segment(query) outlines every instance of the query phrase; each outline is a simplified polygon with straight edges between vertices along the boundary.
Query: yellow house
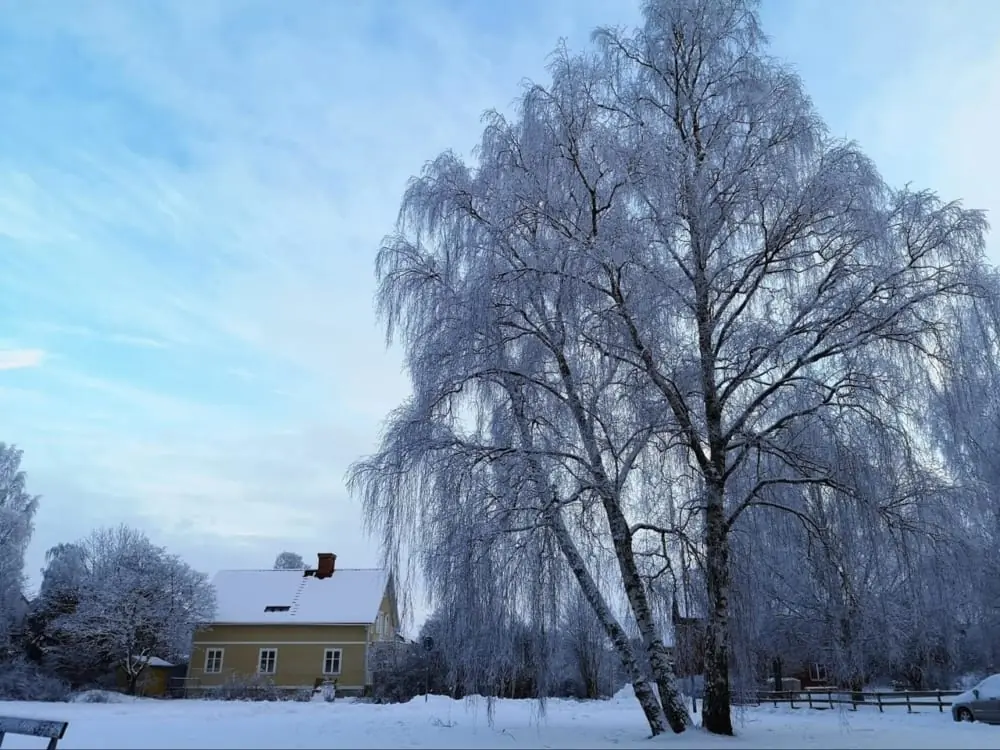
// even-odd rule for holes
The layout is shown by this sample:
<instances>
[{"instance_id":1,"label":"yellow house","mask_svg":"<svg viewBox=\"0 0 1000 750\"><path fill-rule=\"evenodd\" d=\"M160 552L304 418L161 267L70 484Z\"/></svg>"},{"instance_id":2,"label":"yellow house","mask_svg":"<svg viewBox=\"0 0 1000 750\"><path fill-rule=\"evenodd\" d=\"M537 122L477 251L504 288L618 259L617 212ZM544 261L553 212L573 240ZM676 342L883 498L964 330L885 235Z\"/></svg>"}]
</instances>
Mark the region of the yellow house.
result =
<instances>
[{"instance_id":1,"label":"yellow house","mask_svg":"<svg viewBox=\"0 0 1000 750\"><path fill-rule=\"evenodd\" d=\"M145 666L141 671L134 687L135 694L145 697L164 697L168 692L170 681L175 665L155 656L137 657L136 662L145 662ZM119 667L116 675L118 688L123 692L129 692L131 688L128 675L124 668Z\"/></svg>"},{"instance_id":2,"label":"yellow house","mask_svg":"<svg viewBox=\"0 0 1000 750\"><path fill-rule=\"evenodd\" d=\"M393 582L387 571L380 569L337 569L334 553L319 553L315 569L297 570L221 570L213 579L217 600L216 620L194 633L187 685L196 690L217 687L235 678L265 678L279 688L295 689L312 688L327 681L336 683L338 693L363 693L371 684L368 653L373 642L396 639L399 621Z\"/></svg>"}]
</instances>

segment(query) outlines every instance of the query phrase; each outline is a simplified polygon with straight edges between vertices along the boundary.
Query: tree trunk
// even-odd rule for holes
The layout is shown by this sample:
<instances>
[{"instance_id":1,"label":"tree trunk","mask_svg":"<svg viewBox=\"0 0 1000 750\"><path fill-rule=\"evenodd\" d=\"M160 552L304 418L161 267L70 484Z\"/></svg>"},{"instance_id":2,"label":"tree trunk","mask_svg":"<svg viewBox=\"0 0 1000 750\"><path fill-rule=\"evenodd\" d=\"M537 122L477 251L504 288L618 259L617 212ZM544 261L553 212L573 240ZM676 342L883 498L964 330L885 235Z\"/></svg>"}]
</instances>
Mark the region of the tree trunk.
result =
<instances>
[{"instance_id":1,"label":"tree trunk","mask_svg":"<svg viewBox=\"0 0 1000 750\"><path fill-rule=\"evenodd\" d=\"M653 736L665 733L669 717L642 673L627 635L615 617L590 573L570 534L557 510L553 509L548 513L548 519L559 546L586 599L593 609L606 634L611 641L629 678L638 701L643 710Z\"/></svg>"},{"instance_id":2,"label":"tree trunk","mask_svg":"<svg viewBox=\"0 0 1000 750\"><path fill-rule=\"evenodd\" d=\"M642 674L627 636L600 591L561 516L555 501L554 493L542 468L534 457L528 455L526 459L531 470L533 482L540 497L554 496L543 515L555 536L558 545L583 592L620 657L654 736L663 733L667 722L676 734L683 732L690 722L683 700L672 679L659 679L672 677L672 667L666 659L652 657L656 647L662 652L662 641L655 637L655 629L644 586L638 574L631 543L631 533L624 515L613 498L603 492L602 497L626 591L646 647L650 654L660 696L659 701ZM523 415L523 403L516 389L508 388L524 448L533 446L531 434ZM600 467L599 456L589 434L591 459Z\"/></svg>"},{"instance_id":3,"label":"tree trunk","mask_svg":"<svg viewBox=\"0 0 1000 750\"><path fill-rule=\"evenodd\" d=\"M706 578L709 609L707 619L705 639L705 694L703 702L702 726L712 734L734 735L731 713L731 689L729 675L730 647L729 608L728 598L731 584L728 535L724 505L724 490L720 487L713 487L708 492L705 517L705 546Z\"/></svg>"},{"instance_id":4,"label":"tree trunk","mask_svg":"<svg viewBox=\"0 0 1000 750\"><path fill-rule=\"evenodd\" d=\"M627 599L633 614L652 668L662 706L672 730L676 733L682 733L692 722L677 684L673 666L658 631L649 602L647 592L637 567L632 544L632 535L625 516L613 498L604 495L602 498Z\"/></svg>"},{"instance_id":5,"label":"tree trunk","mask_svg":"<svg viewBox=\"0 0 1000 750\"><path fill-rule=\"evenodd\" d=\"M560 372L567 395L567 400L577 425L590 462L590 468L604 509L624 588L652 668L662 706L672 730L680 734L692 723L683 698L677 686L673 666L664 646L650 608L647 593L636 563L632 540L632 531L620 504L620 490L607 474L592 422L588 417L578 393L570 366L562 353L557 353Z\"/></svg>"},{"instance_id":6,"label":"tree trunk","mask_svg":"<svg viewBox=\"0 0 1000 750\"><path fill-rule=\"evenodd\" d=\"M675 733L683 732L691 723L691 719L681 693L677 685L676 673L673 661L661 638L656 635L647 647L655 681L657 685L659 697L672 728ZM655 634L655 623L652 628Z\"/></svg>"}]
</instances>

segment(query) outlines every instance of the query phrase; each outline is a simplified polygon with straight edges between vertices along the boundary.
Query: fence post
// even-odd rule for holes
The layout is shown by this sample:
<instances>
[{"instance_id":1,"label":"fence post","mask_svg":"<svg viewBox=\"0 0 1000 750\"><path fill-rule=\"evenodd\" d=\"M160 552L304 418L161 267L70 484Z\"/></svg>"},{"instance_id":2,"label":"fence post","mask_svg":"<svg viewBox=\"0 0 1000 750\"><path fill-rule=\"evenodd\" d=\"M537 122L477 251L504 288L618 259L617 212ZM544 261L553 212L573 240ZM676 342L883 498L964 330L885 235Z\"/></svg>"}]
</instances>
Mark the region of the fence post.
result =
<instances>
[{"instance_id":1,"label":"fence post","mask_svg":"<svg viewBox=\"0 0 1000 750\"><path fill-rule=\"evenodd\" d=\"M878 707L880 713L883 713L882 696L881 692L876 692L876 696Z\"/></svg>"},{"instance_id":2,"label":"fence post","mask_svg":"<svg viewBox=\"0 0 1000 750\"><path fill-rule=\"evenodd\" d=\"M906 702L908 713L912 713L912 707L910 697L910 692L906 690L905 694Z\"/></svg>"},{"instance_id":3,"label":"fence post","mask_svg":"<svg viewBox=\"0 0 1000 750\"><path fill-rule=\"evenodd\" d=\"M813 707L812 697L812 693L811 691L806 693L807 695L808 706L811 710Z\"/></svg>"},{"instance_id":4,"label":"fence post","mask_svg":"<svg viewBox=\"0 0 1000 750\"><path fill-rule=\"evenodd\" d=\"M828 691L828 698L831 711L834 707L833 691L831 690L832 691Z\"/></svg>"},{"instance_id":5,"label":"fence post","mask_svg":"<svg viewBox=\"0 0 1000 750\"><path fill-rule=\"evenodd\" d=\"M794 702L795 700L795 693L790 691L789 696L789 702L790 708L795 708Z\"/></svg>"},{"instance_id":6,"label":"fence post","mask_svg":"<svg viewBox=\"0 0 1000 750\"><path fill-rule=\"evenodd\" d=\"M937 696L939 708L939 712L943 714L943 709L944 707L942 693L940 689L937 692Z\"/></svg>"}]
</instances>

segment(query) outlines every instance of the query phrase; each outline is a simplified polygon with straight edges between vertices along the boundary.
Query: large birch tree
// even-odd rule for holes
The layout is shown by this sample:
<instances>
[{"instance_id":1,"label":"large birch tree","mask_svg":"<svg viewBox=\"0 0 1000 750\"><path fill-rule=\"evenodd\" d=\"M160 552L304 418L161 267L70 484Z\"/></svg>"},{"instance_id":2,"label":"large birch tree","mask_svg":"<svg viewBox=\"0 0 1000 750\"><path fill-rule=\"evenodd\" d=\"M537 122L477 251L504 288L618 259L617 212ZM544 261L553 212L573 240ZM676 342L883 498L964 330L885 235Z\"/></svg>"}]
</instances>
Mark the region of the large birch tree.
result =
<instances>
[{"instance_id":1,"label":"large birch tree","mask_svg":"<svg viewBox=\"0 0 1000 750\"><path fill-rule=\"evenodd\" d=\"M430 164L404 197L398 233L387 241L379 257L379 301L390 337L403 345L414 397L392 416L378 453L355 466L351 480L363 493L368 520L382 532L392 564L405 548L422 554L432 590L446 587L430 559L449 559L453 575L487 556L466 549L478 545L516 563L490 572L528 601L560 578L550 559L554 550L596 613L623 660L653 733L689 724L657 623L655 572L644 565L651 538L686 546L702 569L707 607L704 726L711 733L732 734L730 673L732 662L733 535L753 513L784 512L809 525L825 552L811 561L829 587L845 649L863 620L851 577L841 571L845 509L854 503L873 519L918 516L898 508L933 499L923 449L902 439L948 356L949 319L980 292L985 217L927 192L892 189L854 143L831 138L790 68L769 57L753 0L648 0L639 30L600 30L595 50L576 56L560 48L552 60L550 85L529 85L513 120L491 114L473 167L448 152ZM596 582L601 550L610 551L615 578L654 674L655 696L637 667L617 614ZM877 436L898 480L874 491L852 467L860 446L836 437L841 426Z\"/></svg>"},{"instance_id":2,"label":"large birch tree","mask_svg":"<svg viewBox=\"0 0 1000 750\"><path fill-rule=\"evenodd\" d=\"M834 485L837 454L804 453L799 436L813 424L832 423L858 413L878 419L895 411L896 377L907 365L917 389L948 327L946 301L974 293L983 250L985 216L925 192L891 189L856 145L830 137L791 69L768 57L754 2L746 0L663 0L644 3L645 25L633 34L602 32L599 37L613 75L612 98L599 104L618 115L632 161L625 191L635 233L618 253L608 253L603 287L621 322L622 357L644 372L673 412L678 445L703 480L704 558L709 603L706 645L704 726L713 733L733 734L730 702L730 535L746 509L771 503L770 488L787 484ZM773 469L745 489L732 480L768 458Z\"/></svg>"}]
</instances>

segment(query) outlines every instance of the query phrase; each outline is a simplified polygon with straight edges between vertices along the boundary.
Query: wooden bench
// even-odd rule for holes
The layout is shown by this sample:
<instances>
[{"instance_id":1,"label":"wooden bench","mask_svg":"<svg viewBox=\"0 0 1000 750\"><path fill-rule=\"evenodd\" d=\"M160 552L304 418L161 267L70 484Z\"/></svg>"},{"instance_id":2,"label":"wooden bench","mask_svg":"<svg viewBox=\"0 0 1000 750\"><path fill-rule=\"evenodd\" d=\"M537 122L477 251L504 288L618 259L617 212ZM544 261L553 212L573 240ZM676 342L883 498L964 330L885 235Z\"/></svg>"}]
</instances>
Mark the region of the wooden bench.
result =
<instances>
[{"instance_id":1,"label":"wooden bench","mask_svg":"<svg viewBox=\"0 0 1000 750\"><path fill-rule=\"evenodd\" d=\"M0 716L0 744L1 746L6 733L50 739L46 750L56 750L58 741L62 739L68 726L68 722L49 720Z\"/></svg>"}]
</instances>

